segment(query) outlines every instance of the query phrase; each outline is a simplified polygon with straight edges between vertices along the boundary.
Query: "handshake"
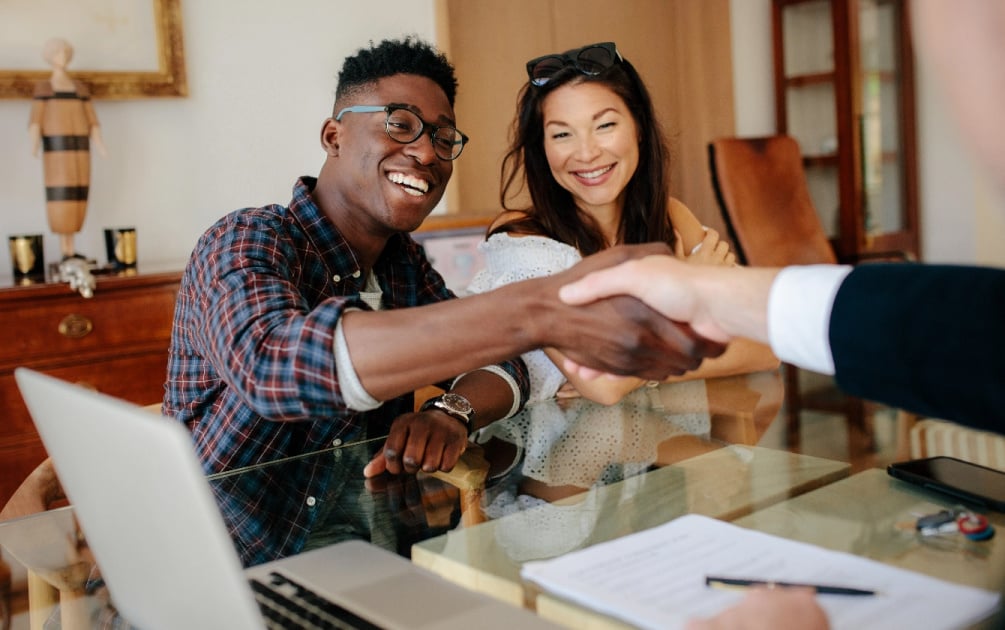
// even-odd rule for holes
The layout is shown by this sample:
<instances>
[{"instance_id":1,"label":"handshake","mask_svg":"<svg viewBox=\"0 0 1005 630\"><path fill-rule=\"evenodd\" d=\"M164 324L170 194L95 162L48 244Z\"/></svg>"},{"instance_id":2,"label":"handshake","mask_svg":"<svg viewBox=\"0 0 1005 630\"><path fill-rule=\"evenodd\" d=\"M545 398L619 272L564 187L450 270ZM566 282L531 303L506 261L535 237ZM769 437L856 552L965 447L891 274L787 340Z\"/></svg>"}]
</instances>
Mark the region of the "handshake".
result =
<instances>
[{"instance_id":1,"label":"handshake","mask_svg":"<svg viewBox=\"0 0 1005 630\"><path fill-rule=\"evenodd\" d=\"M764 343L768 342L766 318L768 292L778 270L689 264L676 257L667 245L654 243L613 247L589 257L565 272L542 280L556 286L559 301L569 310L562 315L561 324L548 332L547 346L557 348L566 358L565 368L585 378L594 378L602 374L631 375L651 380L661 380L697 368L704 359L722 355L726 342L735 337L745 337Z\"/></svg>"}]
</instances>

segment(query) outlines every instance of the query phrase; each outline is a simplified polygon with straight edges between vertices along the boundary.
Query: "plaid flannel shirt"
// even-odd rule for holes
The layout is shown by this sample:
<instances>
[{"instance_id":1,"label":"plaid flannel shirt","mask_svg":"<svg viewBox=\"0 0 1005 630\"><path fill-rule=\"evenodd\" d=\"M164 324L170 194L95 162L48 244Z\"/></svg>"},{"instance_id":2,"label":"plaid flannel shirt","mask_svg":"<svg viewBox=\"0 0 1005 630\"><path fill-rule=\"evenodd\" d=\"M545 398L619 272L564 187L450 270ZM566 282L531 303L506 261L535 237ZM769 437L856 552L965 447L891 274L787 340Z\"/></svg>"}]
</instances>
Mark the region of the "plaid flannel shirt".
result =
<instances>
[{"instance_id":1,"label":"plaid flannel shirt","mask_svg":"<svg viewBox=\"0 0 1005 630\"><path fill-rule=\"evenodd\" d=\"M336 443L384 434L396 416L413 410L411 393L388 401L374 411L356 412L346 408L335 368L334 337L336 324L346 308L370 309L358 296L365 284L351 247L310 197L316 179L304 177L297 181L289 208L276 205L234 211L217 222L198 241L183 276L175 310L163 411L187 425L193 434L196 450L207 473L217 473L323 449ZM308 498L323 495L323 481L306 474L297 491L272 492L256 480L268 477L248 475L226 500L224 511L243 560L247 565L299 551L310 530L312 511L304 509ZM385 309L417 306L454 298L412 237L400 233L391 238L373 269L382 291ZM524 364L518 358L500 364L519 384L523 405L529 388Z\"/></svg>"}]
</instances>

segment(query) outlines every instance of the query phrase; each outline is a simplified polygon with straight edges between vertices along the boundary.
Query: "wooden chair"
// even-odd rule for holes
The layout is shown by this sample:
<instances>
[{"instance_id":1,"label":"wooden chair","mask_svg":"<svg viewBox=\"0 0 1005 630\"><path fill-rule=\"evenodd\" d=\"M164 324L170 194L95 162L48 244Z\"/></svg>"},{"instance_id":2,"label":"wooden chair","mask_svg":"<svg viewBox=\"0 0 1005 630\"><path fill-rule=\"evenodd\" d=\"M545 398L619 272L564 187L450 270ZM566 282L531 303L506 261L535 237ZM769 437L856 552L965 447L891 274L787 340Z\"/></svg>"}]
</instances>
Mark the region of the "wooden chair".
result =
<instances>
[{"instance_id":1,"label":"wooden chair","mask_svg":"<svg viewBox=\"0 0 1005 630\"><path fill-rule=\"evenodd\" d=\"M735 246L738 259L742 264L771 267L806 264L837 263L838 259L824 230L808 189L799 146L790 136L778 135L758 138L722 138L709 143L708 150L713 185L729 235ZM790 448L797 448L800 441L800 412L807 409L843 414L848 420L850 446L854 441L853 431L857 431L869 450L874 446L866 402L843 394L829 381L817 389L801 388L799 369L784 363L787 442ZM880 254L877 258L905 258L899 254Z\"/></svg>"},{"instance_id":2,"label":"wooden chair","mask_svg":"<svg viewBox=\"0 0 1005 630\"><path fill-rule=\"evenodd\" d=\"M12 571L5 561L0 556L0 630L9 630L11 624L12 610L11 599Z\"/></svg>"},{"instance_id":3,"label":"wooden chair","mask_svg":"<svg viewBox=\"0 0 1005 630\"><path fill-rule=\"evenodd\" d=\"M45 626L53 607L72 609L76 613L64 617L70 625L65 627L85 627L86 614L82 614L79 603L84 595L84 585L87 576L86 572L68 571L61 575L52 575L47 579L29 567L26 573L26 583L17 587L26 589L29 612L29 627L33 630L41 630ZM65 505L66 501L51 459L47 457L26 477L0 511L0 521L19 518ZM13 588L13 584L8 584L5 604L11 614L18 612L12 604L10 592Z\"/></svg>"}]
</instances>

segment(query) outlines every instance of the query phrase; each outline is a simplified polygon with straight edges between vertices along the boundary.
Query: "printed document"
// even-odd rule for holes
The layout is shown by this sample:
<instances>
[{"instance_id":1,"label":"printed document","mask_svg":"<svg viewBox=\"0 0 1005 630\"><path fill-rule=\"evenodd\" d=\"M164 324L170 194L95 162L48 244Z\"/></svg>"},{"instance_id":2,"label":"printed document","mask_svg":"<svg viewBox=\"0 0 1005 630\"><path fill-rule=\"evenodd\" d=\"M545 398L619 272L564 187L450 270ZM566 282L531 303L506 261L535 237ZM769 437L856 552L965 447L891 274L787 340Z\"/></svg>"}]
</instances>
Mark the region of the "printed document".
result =
<instances>
[{"instance_id":1,"label":"printed document","mask_svg":"<svg viewBox=\"0 0 1005 630\"><path fill-rule=\"evenodd\" d=\"M549 593L642 628L679 628L690 618L708 617L741 600L745 592L714 589L705 585L706 575L850 587L878 592L873 596L817 595L817 600L826 611L833 630L859 630L872 627L916 629L956 628L977 622L995 610L1000 598L998 593L952 583L857 556L765 534L700 515L687 515L660 526L580 550L551 560L527 562L520 574Z\"/></svg>"}]
</instances>

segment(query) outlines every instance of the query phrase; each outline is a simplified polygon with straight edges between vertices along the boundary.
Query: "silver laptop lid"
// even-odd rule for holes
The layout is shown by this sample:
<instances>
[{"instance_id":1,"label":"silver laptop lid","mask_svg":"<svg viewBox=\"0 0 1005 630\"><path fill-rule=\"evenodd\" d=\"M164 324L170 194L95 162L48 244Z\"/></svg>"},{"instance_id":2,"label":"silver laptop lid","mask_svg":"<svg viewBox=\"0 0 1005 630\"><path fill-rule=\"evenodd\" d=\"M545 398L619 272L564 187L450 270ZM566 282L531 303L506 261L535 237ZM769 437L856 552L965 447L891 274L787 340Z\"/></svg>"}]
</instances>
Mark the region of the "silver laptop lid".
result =
<instances>
[{"instance_id":1,"label":"silver laptop lid","mask_svg":"<svg viewBox=\"0 0 1005 630\"><path fill-rule=\"evenodd\" d=\"M100 568L119 612L139 628L263 628L263 623L230 538L191 445L191 436L180 423L126 402L20 367L14 373L22 394Z\"/></svg>"},{"instance_id":2,"label":"silver laptop lid","mask_svg":"<svg viewBox=\"0 0 1005 630\"><path fill-rule=\"evenodd\" d=\"M23 368L15 370L15 377L119 612L134 625L145 629L260 628L265 625L247 578L267 579L268 572L277 570L376 625L392 629L434 628L438 630L552 628L557 626L527 611L453 584L390 552L361 541L346 541L244 570L192 446L190 433L177 421L156 415L141 407Z\"/></svg>"}]
</instances>

